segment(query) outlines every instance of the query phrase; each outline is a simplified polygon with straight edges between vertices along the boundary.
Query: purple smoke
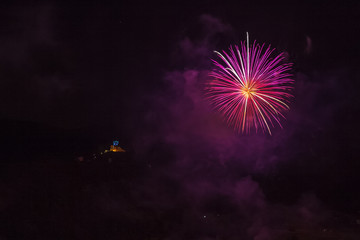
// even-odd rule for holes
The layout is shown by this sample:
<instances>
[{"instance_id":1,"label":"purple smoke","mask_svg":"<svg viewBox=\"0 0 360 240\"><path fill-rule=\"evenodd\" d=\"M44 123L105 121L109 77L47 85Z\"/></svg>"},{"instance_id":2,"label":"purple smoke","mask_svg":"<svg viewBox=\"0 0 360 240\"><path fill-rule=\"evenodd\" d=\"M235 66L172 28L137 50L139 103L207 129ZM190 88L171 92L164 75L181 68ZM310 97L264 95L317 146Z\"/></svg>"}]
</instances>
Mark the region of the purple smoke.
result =
<instances>
[{"instance_id":1,"label":"purple smoke","mask_svg":"<svg viewBox=\"0 0 360 240\"><path fill-rule=\"evenodd\" d=\"M186 236L191 236L197 239L236 239L240 236L244 239L279 239L299 234L295 231L319 231L325 223L325 217L329 215L315 195L300 191L297 199L288 205L269 202L260 185L263 181L257 182L253 176L275 176L282 165L286 166L303 154L298 148L299 144L308 150L319 132L331 124L331 118L342 103L323 104L323 109L311 103L318 102L317 96L326 90L335 91L336 83L335 79L329 79L329 84L324 88L321 83L311 81L310 78L323 79L327 76L306 76L300 73L295 76L297 81L295 89L296 100L283 129L277 129L271 137L258 134L240 135L228 128L216 113L212 112L208 103L204 98L204 85L209 76L210 62L209 58L215 47L213 39L217 34L231 31L231 27L208 15L204 15L199 18L205 35L200 39L193 40L186 36L180 40L175 55L176 61L187 63L181 67L168 71L164 75L165 90L146 97L152 104L146 115L146 125L153 126L151 131L140 133L134 143L139 158L147 158L155 177L147 186L146 205L154 204L164 211L170 211L175 206L182 208L181 215L173 215L180 221L172 226L174 235L165 239L180 239ZM167 186L175 191L174 195L169 194L169 189L164 186L164 181L171 181L175 186ZM306 141L297 137L306 134L315 137ZM314 133L314 128L318 133Z\"/></svg>"}]
</instances>

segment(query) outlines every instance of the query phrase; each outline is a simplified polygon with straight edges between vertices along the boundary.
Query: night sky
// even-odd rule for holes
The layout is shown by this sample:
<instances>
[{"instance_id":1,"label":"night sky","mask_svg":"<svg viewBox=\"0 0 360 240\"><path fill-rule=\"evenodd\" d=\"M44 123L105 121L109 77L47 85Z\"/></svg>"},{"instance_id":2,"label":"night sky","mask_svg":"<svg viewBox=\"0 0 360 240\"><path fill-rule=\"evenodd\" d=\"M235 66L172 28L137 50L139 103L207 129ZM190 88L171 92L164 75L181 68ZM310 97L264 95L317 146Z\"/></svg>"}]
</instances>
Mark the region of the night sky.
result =
<instances>
[{"instance_id":1,"label":"night sky","mask_svg":"<svg viewBox=\"0 0 360 240\"><path fill-rule=\"evenodd\" d=\"M360 77L359 69L360 4L343 1L329 1L322 4L309 1L262 2L258 1L110 1L106 4L95 1L29 1L25 3L0 4L0 239L162 239L166 240L191 239L299 240L306 239L360 239L360 146L359 101ZM272 136L262 132L246 134L237 133L227 126L204 97L206 84L213 66L211 60L216 57L214 50L224 50L245 40L248 31L250 40L270 44L278 52L285 52L287 60L293 63L294 96L282 128L274 127ZM118 140L127 153L99 154L111 145L113 140Z\"/></svg>"}]
</instances>

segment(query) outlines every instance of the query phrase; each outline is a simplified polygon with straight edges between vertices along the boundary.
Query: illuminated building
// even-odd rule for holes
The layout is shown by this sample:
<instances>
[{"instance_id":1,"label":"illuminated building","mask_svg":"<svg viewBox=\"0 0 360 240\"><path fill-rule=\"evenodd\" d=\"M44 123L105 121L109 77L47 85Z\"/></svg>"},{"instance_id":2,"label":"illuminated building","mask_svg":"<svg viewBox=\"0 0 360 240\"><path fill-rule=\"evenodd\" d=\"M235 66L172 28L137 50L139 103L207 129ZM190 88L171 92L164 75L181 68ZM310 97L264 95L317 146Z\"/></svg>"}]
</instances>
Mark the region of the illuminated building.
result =
<instances>
[{"instance_id":1,"label":"illuminated building","mask_svg":"<svg viewBox=\"0 0 360 240\"><path fill-rule=\"evenodd\" d=\"M113 141L113 145L110 146L110 152L127 152L119 146L119 141Z\"/></svg>"}]
</instances>

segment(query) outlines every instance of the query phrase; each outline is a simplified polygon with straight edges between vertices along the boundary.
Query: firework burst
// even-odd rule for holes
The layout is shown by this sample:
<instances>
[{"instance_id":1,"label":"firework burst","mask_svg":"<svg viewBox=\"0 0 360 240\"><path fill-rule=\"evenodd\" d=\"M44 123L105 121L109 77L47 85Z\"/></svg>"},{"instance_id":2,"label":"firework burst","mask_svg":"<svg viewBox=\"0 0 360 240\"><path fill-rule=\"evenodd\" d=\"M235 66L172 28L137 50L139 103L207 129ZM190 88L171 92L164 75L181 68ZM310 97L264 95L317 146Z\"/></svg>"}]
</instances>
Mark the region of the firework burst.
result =
<instances>
[{"instance_id":1,"label":"firework burst","mask_svg":"<svg viewBox=\"0 0 360 240\"><path fill-rule=\"evenodd\" d=\"M271 136L271 129L276 123L281 127L280 119L284 117L282 112L289 109L288 103L290 98L292 98L290 91L292 89L293 81L289 73L292 63L284 63L284 54L282 53L273 58L270 57L274 50L269 45L263 53L264 45L260 46L254 42L250 47L248 33L246 43L242 42L240 48L236 46L230 48L228 53L224 51L221 53L214 51L220 57L221 61L217 61L213 60L215 67L210 75L212 78L209 82L207 88L207 96L211 101L215 109L223 115L228 124L235 128L238 132L250 132L254 127L256 132L260 129L264 132L268 132Z\"/></svg>"}]
</instances>

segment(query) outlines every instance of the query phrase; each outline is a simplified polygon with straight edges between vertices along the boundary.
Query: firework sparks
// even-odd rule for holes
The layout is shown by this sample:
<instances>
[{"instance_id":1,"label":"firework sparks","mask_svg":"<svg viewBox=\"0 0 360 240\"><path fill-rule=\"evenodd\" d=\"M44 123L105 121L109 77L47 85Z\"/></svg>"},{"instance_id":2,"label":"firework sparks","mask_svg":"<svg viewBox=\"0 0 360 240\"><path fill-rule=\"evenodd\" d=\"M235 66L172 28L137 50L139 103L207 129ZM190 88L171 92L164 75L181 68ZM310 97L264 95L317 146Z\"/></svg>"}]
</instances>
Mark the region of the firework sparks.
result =
<instances>
[{"instance_id":1,"label":"firework sparks","mask_svg":"<svg viewBox=\"0 0 360 240\"><path fill-rule=\"evenodd\" d=\"M291 67L292 63L283 63L285 54L281 53L274 58L270 57L274 50L269 47L263 52L264 44L261 46L254 42L250 47L248 33L246 43L242 42L240 48L238 46L230 47L229 52L214 52L220 57L221 62L213 60L215 68L211 73L212 80L208 83L207 94L216 110L220 112L224 117L229 125L230 125L240 132L249 132L253 127L257 131L261 129L271 135L271 128L276 123L281 127L280 119L284 117L282 112L289 109L288 103L292 96L290 92L293 84L292 76L288 72Z\"/></svg>"}]
</instances>

